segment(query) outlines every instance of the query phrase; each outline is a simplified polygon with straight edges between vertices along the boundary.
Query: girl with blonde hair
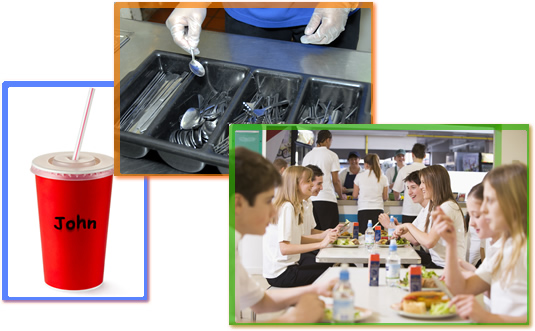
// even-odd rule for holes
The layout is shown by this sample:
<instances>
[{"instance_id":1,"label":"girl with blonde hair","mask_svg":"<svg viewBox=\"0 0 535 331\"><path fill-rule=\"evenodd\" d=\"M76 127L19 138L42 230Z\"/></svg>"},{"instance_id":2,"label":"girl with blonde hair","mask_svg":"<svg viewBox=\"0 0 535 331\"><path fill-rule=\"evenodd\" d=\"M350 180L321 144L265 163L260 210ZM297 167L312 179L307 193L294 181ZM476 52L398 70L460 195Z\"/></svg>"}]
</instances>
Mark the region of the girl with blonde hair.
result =
<instances>
[{"instance_id":1,"label":"girl with blonde hair","mask_svg":"<svg viewBox=\"0 0 535 331\"><path fill-rule=\"evenodd\" d=\"M384 212L384 202L388 197L388 179L381 171L379 160L379 155L371 153L364 156L364 171L359 172L355 178L354 183L353 197L358 200L358 210L359 232L364 233L367 227L368 219L374 224L378 221L378 216Z\"/></svg>"},{"instance_id":2,"label":"girl with blonde hair","mask_svg":"<svg viewBox=\"0 0 535 331\"><path fill-rule=\"evenodd\" d=\"M311 284L331 265L316 263L314 254L305 254L325 247L337 239L337 231L333 230L329 232L322 241L309 243L302 238L304 217L305 213L302 202L312 195L312 180L313 173L311 169L301 166L290 166L282 173L282 185L277 192L273 203L278 212L278 217L274 218L266 230L263 240L263 274L269 284L278 287L293 287Z\"/></svg>"},{"instance_id":3,"label":"girl with blonde hair","mask_svg":"<svg viewBox=\"0 0 535 331\"><path fill-rule=\"evenodd\" d=\"M454 231L451 220L439 209L433 215L437 220L436 230L447 243L446 264L446 283L455 297L451 300L451 304L456 306L458 314L463 318L480 323L527 323L528 290L527 279L527 166L518 163L498 167L489 172L484 179L484 199L480 210L493 233L500 233L500 246L492 257L486 258L473 276L466 279L461 276L461 272L457 262L457 251L452 249L454 242ZM486 311L476 300L473 296L491 290L490 312Z\"/></svg>"}]
</instances>

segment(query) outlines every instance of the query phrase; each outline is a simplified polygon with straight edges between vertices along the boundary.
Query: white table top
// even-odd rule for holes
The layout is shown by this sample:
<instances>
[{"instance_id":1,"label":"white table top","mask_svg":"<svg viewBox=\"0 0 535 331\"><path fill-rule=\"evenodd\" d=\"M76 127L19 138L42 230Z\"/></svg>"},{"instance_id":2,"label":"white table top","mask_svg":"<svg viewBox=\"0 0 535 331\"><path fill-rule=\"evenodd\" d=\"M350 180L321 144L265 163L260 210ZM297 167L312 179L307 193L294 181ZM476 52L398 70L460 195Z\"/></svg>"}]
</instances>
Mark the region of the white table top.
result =
<instances>
[{"instance_id":1,"label":"white table top","mask_svg":"<svg viewBox=\"0 0 535 331\"><path fill-rule=\"evenodd\" d=\"M370 317L360 322L363 323L467 323L467 321L463 320L457 315L449 318L433 319L417 319L400 316L395 310L390 308L391 304L399 303L409 292L397 287L387 287L385 277L385 268L380 269L379 287L369 287L368 268L363 268L349 267L350 276L350 282L355 293L355 306L371 310L373 313ZM339 277L341 267L334 267L329 269L315 282L320 282ZM321 298L328 304L332 304L332 298ZM406 273L408 269L401 269L400 276L403 277ZM436 270L438 275L442 274L443 270Z\"/></svg>"},{"instance_id":2,"label":"white table top","mask_svg":"<svg viewBox=\"0 0 535 331\"><path fill-rule=\"evenodd\" d=\"M328 247L320 250L316 258L316 262L321 263L368 263L370 252L369 254L364 245L357 247ZM398 247L397 252L401 260L401 264L421 264L421 258L411 246L408 247ZM389 248L385 247L378 247L375 252L380 254L380 263L385 263L389 253Z\"/></svg>"}]
</instances>

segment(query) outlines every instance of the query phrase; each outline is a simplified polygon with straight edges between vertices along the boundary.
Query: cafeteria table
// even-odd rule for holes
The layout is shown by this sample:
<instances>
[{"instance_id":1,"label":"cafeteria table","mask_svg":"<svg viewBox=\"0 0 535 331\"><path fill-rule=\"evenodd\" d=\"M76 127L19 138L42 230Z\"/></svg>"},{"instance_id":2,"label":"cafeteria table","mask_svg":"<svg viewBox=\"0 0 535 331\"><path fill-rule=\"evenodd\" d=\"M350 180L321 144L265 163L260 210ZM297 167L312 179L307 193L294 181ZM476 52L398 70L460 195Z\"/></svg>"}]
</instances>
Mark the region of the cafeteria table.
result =
<instances>
[{"instance_id":1,"label":"cafeteria table","mask_svg":"<svg viewBox=\"0 0 535 331\"><path fill-rule=\"evenodd\" d=\"M320 250L316 257L316 262L321 263L352 263L359 264L368 263L370 253L367 250L364 245L359 245L359 247L337 247L329 246ZM398 247L397 252L401 260L401 264L421 264L421 258L411 246L407 247ZM386 263L386 259L389 253L389 247L377 247L374 251L380 255L380 263L382 264Z\"/></svg>"},{"instance_id":2,"label":"cafeteria table","mask_svg":"<svg viewBox=\"0 0 535 331\"><path fill-rule=\"evenodd\" d=\"M361 321L361 323L438 323L469 323L456 315L448 318L426 319L422 319L410 318L399 315L397 311L391 308L392 305L400 302L409 292L398 287L387 287L385 277L385 268L381 268L379 274L379 286L369 286L368 268L363 268L349 267L350 282L355 294L355 306L371 310L372 312L371 316L366 319ZM333 278L338 278L341 270L341 267L333 267L326 270L315 283L327 281ZM332 298L322 297L327 305L332 304ZM399 276L404 277L408 269L402 268ZM438 275L442 274L443 270L435 270Z\"/></svg>"}]
</instances>

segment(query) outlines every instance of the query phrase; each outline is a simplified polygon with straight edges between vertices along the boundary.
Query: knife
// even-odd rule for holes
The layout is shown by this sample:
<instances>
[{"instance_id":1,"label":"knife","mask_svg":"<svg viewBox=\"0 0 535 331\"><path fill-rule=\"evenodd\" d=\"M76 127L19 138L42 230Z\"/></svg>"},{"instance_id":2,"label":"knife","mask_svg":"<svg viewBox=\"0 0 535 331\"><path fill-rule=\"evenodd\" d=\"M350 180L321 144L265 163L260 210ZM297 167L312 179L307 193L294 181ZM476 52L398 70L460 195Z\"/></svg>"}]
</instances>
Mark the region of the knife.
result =
<instances>
[{"instance_id":1,"label":"knife","mask_svg":"<svg viewBox=\"0 0 535 331\"><path fill-rule=\"evenodd\" d=\"M351 223L352 222L347 221L339 230L340 235L341 234L348 229Z\"/></svg>"},{"instance_id":2,"label":"knife","mask_svg":"<svg viewBox=\"0 0 535 331\"><path fill-rule=\"evenodd\" d=\"M444 283L439 280L437 276L433 275L432 274L432 279L433 279L437 287L443 292L451 299L453 298L453 296L451 292Z\"/></svg>"}]
</instances>

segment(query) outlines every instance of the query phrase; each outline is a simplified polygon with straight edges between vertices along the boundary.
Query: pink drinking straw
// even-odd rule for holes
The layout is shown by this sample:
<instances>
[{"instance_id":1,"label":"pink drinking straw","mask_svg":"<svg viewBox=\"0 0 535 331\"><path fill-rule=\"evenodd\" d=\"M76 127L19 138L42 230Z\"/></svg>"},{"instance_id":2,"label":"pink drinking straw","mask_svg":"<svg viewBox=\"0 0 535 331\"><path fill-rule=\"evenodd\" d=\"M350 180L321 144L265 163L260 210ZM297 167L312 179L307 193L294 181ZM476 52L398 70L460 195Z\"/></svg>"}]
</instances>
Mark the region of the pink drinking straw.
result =
<instances>
[{"instance_id":1,"label":"pink drinking straw","mask_svg":"<svg viewBox=\"0 0 535 331\"><path fill-rule=\"evenodd\" d=\"M83 118L78 136L75 148L72 159L76 161L77 159L78 161L79 154L81 147L85 131L85 127L86 127L90 109L92 104L93 99L95 90L94 88L90 88L87 98L87 100L84 112Z\"/></svg>"}]
</instances>

